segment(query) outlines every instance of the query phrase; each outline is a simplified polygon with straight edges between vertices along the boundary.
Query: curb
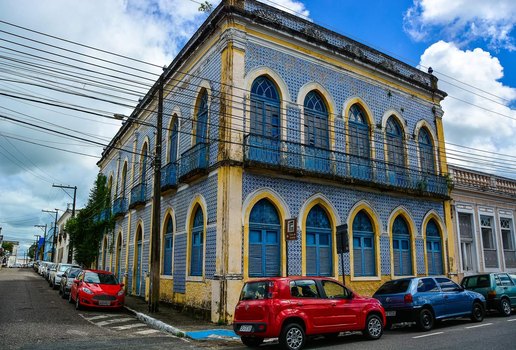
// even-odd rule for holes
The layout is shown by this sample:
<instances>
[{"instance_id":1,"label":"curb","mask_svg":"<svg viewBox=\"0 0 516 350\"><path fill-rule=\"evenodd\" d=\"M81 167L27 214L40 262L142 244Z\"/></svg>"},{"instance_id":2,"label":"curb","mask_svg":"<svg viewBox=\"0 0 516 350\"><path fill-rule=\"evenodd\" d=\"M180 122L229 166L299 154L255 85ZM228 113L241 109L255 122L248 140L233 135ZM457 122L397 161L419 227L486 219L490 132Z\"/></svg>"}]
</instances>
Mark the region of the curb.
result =
<instances>
[{"instance_id":1,"label":"curb","mask_svg":"<svg viewBox=\"0 0 516 350\"><path fill-rule=\"evenodd\" d=\"M165 323L149 316L143 313L138 312L126 306L123 307L132 313L141 321L147 324L151 327L174 335L178 337L185 337L186 333L179 329Z\"/></svg>"}]
</instances>

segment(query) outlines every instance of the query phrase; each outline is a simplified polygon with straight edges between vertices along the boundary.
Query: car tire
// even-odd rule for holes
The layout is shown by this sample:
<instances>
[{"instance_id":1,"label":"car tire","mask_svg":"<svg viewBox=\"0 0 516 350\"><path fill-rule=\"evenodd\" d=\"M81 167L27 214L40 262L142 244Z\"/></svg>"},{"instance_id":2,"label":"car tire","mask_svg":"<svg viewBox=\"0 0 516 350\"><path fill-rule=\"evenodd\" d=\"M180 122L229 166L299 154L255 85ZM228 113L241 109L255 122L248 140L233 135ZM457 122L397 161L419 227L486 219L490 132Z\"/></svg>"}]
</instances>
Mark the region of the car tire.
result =
<instances>
[{"instance_id":1,"label":"car tire","mask_svg":"<svg viewBox=\"0 0 516 350\"><path fill-rule=\"evenodd\" d=\"M484 318L484 310L482 306L483 305L478 302L474 302L473 304L471 316L471 320L474 322L482 322Z\"/></svg>"},{"instance_id":2,"label":"car tire","mask_svg":"<svg viewBox=\"0 0 516 350\"><path fill-rule=\"evenodd\" d=\"M291 350L298 350L302 349L306 341L306 337L305 332L303 328L300 324L296 323L287 323L283 328L280 335L279 340L280 344L284 349Z\"/></svg>"},{"instance_id":3,"label":"car tire","mask_svg":"<svg viewBox=\"0 0 516 350\"><path fill-rule=\"evenodd\" d=\"M510 302L507 298L503 298L502 300L501 298L499 310L502 315L506 317L510 316L512 311Z\"/></svg>"},{"instance_id":4,"label":"car tire","mask_svg":"<svg viewBox=\"0 0 516 350\"><path fill-rule=\"evenodd\" d=\"M68 295L68 301L70 304L73 303L72 295L71 290Z\"/></svg>"},{"instance_id":5,"label":"car tire","mask_svg":"<svg viewBox=\"0 0 516 350\"><path fill-rule=\"evenodd\" d=\"M429 331L433 328L435 320L432 311L426 308L423 308L419 313L416 323L418 327L421 331Z\"/></svg>"},{"instance_id":6,"label":"car tire","mask_svg":"<svg viewBox=\"0 0 516 350\"><path fill-rule=\"evenodd\" d=\"M241 339L242 343L248 347L254 348L257 347L262 344L264 340L263 338L253 337L242 336Z\"/></svg>"},{"instance_id":7,"label":"car tire","mask_svg":"<svg viewBox=\"0 0 516 350\"><path fill-rule=\"evenodd\" d=\"M81 304L80 303L80 299L78 293L77 294L75 300L75 309L77 310L81 310L82 308Z\"/></svg>"},{"instance_id":8,"label":"car tire","mask_svg":"<svg viewBox=\"0 0 516 350\"><path fill-rule=\"evenodd\" d=\"M367 339L373 340L377 340L378 339L382 336L383 332L383 324L381 319L378 315L374 314L372 314L367 317L365 327L363 333Z\"/></svg>"}]
</instances>

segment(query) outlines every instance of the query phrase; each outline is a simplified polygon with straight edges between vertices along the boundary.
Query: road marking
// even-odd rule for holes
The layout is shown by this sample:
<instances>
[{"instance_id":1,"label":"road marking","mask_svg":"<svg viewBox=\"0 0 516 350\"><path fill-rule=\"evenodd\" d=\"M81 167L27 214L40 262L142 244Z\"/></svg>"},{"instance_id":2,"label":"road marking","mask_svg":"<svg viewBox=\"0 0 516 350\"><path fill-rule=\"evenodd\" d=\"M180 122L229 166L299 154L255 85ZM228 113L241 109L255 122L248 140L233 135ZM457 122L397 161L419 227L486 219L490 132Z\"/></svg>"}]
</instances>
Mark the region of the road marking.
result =
<instances>
[{"instance_id":1,"label":"road marking","mask_svg":"<svg viewBox=\"0 0 516 350\"><path fill-rule=\"evenodd\" d=\"M443 332L434 332L436 333L427 334L413 337L413 339L423 338L426 337L433 336L445 333Z\"/></svg>"},{"instance_id":2,"label":"road marking","mask_svg":"<svg viewBox=\"0 0 516 350\"><path fill-rule=\"evenodd\" d=\"M92 317L85 317L85 316L81 314L81 316L85 319L89 321L97 320L98 319L102 319L110 317L110 315L100 315Z\"/></svg>"},{"instance_id":3,"label":"road marking","mask_svg":"<svg viewBox=\"0 0 516 350\"><path fill-rule=\"evenodd\" d=\"M468 329L483 327L488 326L494 324L492 323L486 323L482 324L473 326L466 327L464 328Z\"/></svg>"},{"instance_id":4,"label":"road marking","mask_svg":"<svg viewBox=\"0 0 516 350\"><path fill-rule=\"evenodd\" d=\"M135 332L135 334L144 335L150 334L158 332L161 332L158 330L153 329L150 329L146 330Z\"/></svg>"},{"instance_id":5,"label":"road marking","mask_svg":"<svg viewBox=\"0 0 516 350\"><path fill-rule=\"evenodd\" d=\"M516 321L516 318L512 319L508 319L507 321L509 322Z\"/></svg>"},{"instance_id":6,"label":"road marking","mask_svg":"<svg viewBox=\"0 0 516 350\"><path fill-rule=\"evenodd\" d=\"M133 328L146 327L146 324L140 323L136 323L138 324L133 324L120 326L116 326L110 327L111 329L122 330L132 329Z\"/></svg>"},{"instance_id":7,"label":"road marking","mask_svg":"<svg viewBox=\"0 0 516 350\"><path fill-rule=\"evenodd\" d=\"M103 326L115 323L121 323L129 321L134 321L134 318L116 318L118 319L114 319L102 321L95 323L97 326Z\"/></svg>"}]
</instances>

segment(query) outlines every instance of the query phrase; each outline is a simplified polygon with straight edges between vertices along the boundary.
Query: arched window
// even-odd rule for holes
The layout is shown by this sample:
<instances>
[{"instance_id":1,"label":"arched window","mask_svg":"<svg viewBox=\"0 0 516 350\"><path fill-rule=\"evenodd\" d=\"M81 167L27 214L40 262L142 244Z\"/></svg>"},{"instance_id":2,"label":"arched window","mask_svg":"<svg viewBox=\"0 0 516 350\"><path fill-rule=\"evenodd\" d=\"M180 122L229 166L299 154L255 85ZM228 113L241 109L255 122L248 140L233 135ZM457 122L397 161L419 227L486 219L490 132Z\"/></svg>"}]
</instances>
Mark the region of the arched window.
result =
<instances>
[{"instance_id":1,"label":"arched window","mask_svg":"<svg viewBox=\"0 0 516 350\"><path fill-rule=\"evenodd\" d=\"M120 232L118 235L116 247L116 260L115 258L116 267L115 269L117 277L121 282L123 277L121 274L122 258L122 235Z\"/></svg>"},{"instance_id":2,"label":"arched window","mask_svg":"<svg viewBox=\"0 0 516 350\"><path fill-rule=\"evenodd\" d=\"M136 243L135 260L135 287L136 295L140 295L141 291L145 289L145 280L142 275L143 273L142 269L143 245L142 229L141 226L138 226L136 235L136 239L137 245Z\"/></svg>"},{"instance_id":3,"label":"arched window","mask_svg":"<svg viewBox=\"0 0 516 350\"><path fill-rule=\"evenodd\" d=\"M332 275L333 268L332 239L332 229L329 217L321 205L315 205L310 211L306 220L306 274L313 276L328 276Z\"/></svg>"},{"instance_id":4,"label":"arched window","mask_svg":"<svg viewBox=\"0 0 516 350\"><path fill-rule=\"evenodd\" d=\"M142 150L141 163L140 171L141 177L141 184L145 183L146 182L147 168L149 162L148 161L148 147L147 143L145 143Z\"/></svg>"},{"instance_id":5,"label":"arched window","mask_svg":"<svg viewBox=\"0 0 516 350\"><path fill-rule=\"evenodd\" d=\"M433 144L431 136L426 128L421 128L419 132L418 138L419 152L420 157L421 171L428 173L435 173L435 161Z\"/></svg>"},{"instance_id":6,"label":"arched window","mask_svg":"<svg viewBox=\"0 0 516 350\"><path fill-rule=\"evenodd\" d=\"M168 158L169 163L174 163L177 161L178 145L178 120L177 115L173 115L173 122L171 127L169 145L169 160Z\"/></svg>"},{"instance_id":7,"label":"arched window","mask_svg":"<svg viewBox=\"0 0 516 350\"><path fill-rule=\"evenodd\" d=\"M427 252L428 274L431 275L442 275L443 273L442 244L441 237L438 226L434 219L432 219L427 223L426 230L426 240Z\"/></svg>"},{"instance_id":8,"label":"arched window","mask_svg":"<svg viewBox=\"0 0 516 350\"><path fill-rule=\"evenodd\" d=\"M172 219L169 214L166 219L166 223L163 242L164 246L163 269L163 275L172 275L172 267L173 245L173 223Z\"/></svg>"},{"instance_id":9,"label":"arched window","mask_svg":"<svg viewBox=\"0 0 516 350\"><path fill-rule=\"evenodd\" d=\"M350 163L350 168L351 176L363 179L370 179L372 174L371 171L370 156L371 158L369 131L369 125L365 114L362 108L357 104L353 104L350 109L348 116L348 131L350 143L349 145Z\"/></svg>"},{"instance_id":10,"label":"arched window","mask_svg":"<svg viewBox=\"0 0 516 350\"><path fill-rule=\"evenodd\" d=\"M191 230L191 247L190 270L190 276L202 276L203 270L203 256L204 234L204 216L201 208L197 207L194 218Z\"/></svg>"},{"instance_id":11,"label":"arched window","mask_svg":"<svg viewBox=\"0 0 516 350\"><path fill-rule=\"evenodd\" d=\"M353 221L353 256L354 276L372 276L376 275L375 252L375 242L373 226L371 220L364 210L361 210L355 217Z\"/></svg>"},{"instance_id":12,"label":"arched window","mask_svg":"<svg viewBox=\"0 0 516 350\"><path fill-rule=\"evenodd\" d=\"M122 178L120 192L120 196L121 198L125 198L126 194L126 190L127 174L127 162L124 162L124 164L122 172Z\"/></svg>"},{"instance_id":13,"label":"arched window","mask_svg":"<svg viewBox=\"0 0 516 350\"><path fill-rule=\"evenodd\" d=\"M400 185L406 180L405 155L404 147L403 130L397 119L393 116L390 116L386 125L386 141L389 175L389 180L391 184Z\"/></svg>"},{"instance_id":14,"label":"arched window","mask_svg":"<svg viewBox=\"0 0 516 350\"><path fill-rule=\"evenodd\" d=\"M206 90L202 90L200 98L199 105L197 113L196 125L195 140L195 144L203 143L206 142L207 133L208 105L208 95Z\"/></svg>"},{"instance_id":15,"label":"arched window","mask_svg":"<svg viewBox=\"0 0 516 350\"><path fill-rule=\"evenodd\" d=\"M310 91L306 96L304 102L304 110L305 126L304 130L305 146L305 168L312 171L323 172L329 171L329 149L328 110L326 105L320 94L316 91Z\"/></svg>"},{"instance_id":16,"label":"arched window","mask_svg":"<svg viewBox=\"0 0 516 350\"><path fill-rule=\"evenodd\" d=\"M281 228L279 216L277 210L269 200L262 199L256 203L251 211L249 221L249 253L248 272L250 277L280 276L280 258L281 254L280 249L280 232Z\"/></svg>"},{"instance_id":17,"label":"arched window","mask_svg":"<svg viewBox=\"0 0 516 350\"><path fill-rule=\"evenodd\" d=\"M268 77L264 76L260 76L254 80L251 89L250 112L251 110L250 127L251 135L247 142L250 147L249 159L256 160L274 164L279 164L280 134L280 98L276 87Z\"/></svg>"},{"instance_id":18,"label":"arched window","mask_svg":"<svg viewBox=\"0 0 516 350\"><path fill-rule=\"evenodd\" d=\"M392 239L393 245L394 275L399 276L405 276L412 275L412 264L411 241L409 228L405 219L400 214L394 221L393 226Z\"/></svg>"}]
</instances>

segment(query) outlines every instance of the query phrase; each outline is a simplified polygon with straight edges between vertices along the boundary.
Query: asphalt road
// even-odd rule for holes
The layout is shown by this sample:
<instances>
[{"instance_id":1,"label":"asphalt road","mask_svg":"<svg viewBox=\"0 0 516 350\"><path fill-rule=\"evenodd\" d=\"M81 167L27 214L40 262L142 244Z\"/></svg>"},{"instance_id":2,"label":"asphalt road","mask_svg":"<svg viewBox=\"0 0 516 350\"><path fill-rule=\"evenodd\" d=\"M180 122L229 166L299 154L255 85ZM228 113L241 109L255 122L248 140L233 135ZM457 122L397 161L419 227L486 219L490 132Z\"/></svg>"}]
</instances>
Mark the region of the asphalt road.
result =
<instances>
[{"instance_id":1,"label":"asphalt road","mask_svg":"<svg viewBox=\"0 0 516 350\"><path fill-rule=\"evenodd\" d=\"M77 311L42 279L30 269L1 269L0 274L0 350L9 349L138 349L218 349L235 350L248 349L239 342L194 341L174 336L151 328L140 322L131 313L91 310ZM397 350L462 349L503 350L516 349L516 311L508 318L492 314L487 316L482 323L473 323L467 319L452 320L443 322L430 332L419 332L416 328L404 327L384 332L382 339L375 341L365 340L360 333L345 334L334 340L327 340L322 337L308 341L305 349L368 349ZM278 342L273 340L261 346L260 350L280 350Z\"/></svg>"}]
</instances>

